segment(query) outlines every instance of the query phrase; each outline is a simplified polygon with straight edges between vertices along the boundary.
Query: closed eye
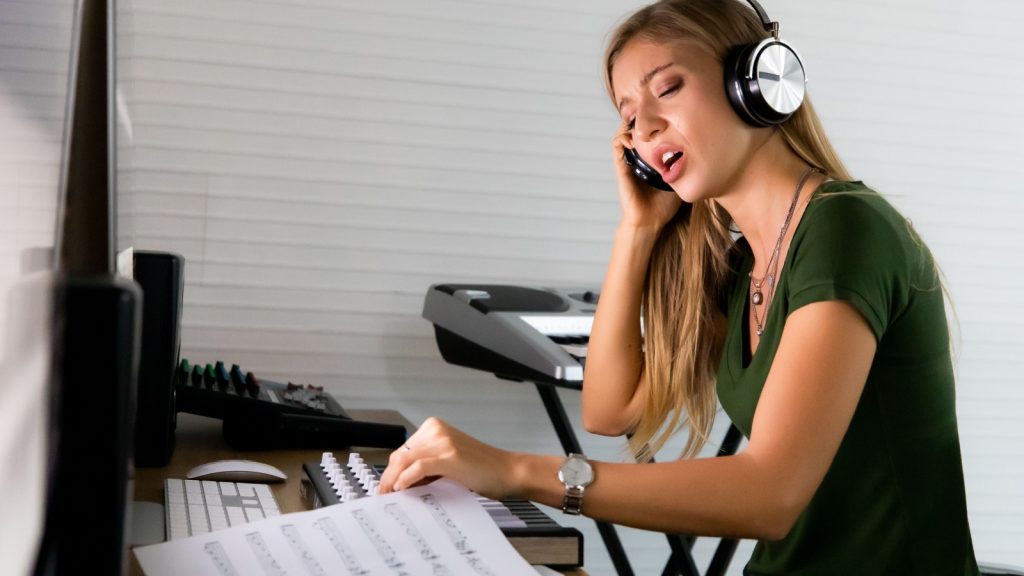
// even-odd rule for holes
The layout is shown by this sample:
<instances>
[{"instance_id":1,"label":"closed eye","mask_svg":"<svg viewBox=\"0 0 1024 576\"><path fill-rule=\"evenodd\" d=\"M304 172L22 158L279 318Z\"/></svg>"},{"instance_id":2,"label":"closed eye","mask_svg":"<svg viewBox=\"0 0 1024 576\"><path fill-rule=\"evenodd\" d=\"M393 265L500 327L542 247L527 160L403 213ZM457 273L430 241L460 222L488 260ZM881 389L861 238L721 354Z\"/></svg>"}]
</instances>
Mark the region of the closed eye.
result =
<instances>
[{"instance_id":1,"label":"closed eye","mask_svg":"<svg viewBox=\"0 0 1024 576\"><path fill-rule=\"evenodd\" d=\"M665 97L673 94L679 91L682 86L682 82L680 81L674 83L667 88L659 94L659 97Z\"/></svg>"}]
</instances>

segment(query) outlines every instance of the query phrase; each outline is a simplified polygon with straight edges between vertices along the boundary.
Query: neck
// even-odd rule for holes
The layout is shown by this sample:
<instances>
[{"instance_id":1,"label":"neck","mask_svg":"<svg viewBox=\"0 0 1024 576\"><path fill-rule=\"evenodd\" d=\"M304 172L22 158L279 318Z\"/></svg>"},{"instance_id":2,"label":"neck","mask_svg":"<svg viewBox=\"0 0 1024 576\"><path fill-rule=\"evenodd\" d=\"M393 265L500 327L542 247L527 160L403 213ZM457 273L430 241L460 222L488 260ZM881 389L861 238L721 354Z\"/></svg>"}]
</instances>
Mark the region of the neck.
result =
<instances>
[{"instance_id":1,"label":"neck","mask_svg":"<svg viewBox=\"0 0 1024 576\"><path fill-rule=\"evenodd\" d=\"M795 188L808 168L807 164L788 148L779 131L773 131L764 143L755 150L744 171L738 175L730 185L728 191L717 198L722 207L729 213L753 250L756 260L764 262L770 257L793 198ZM805 184L800 192L802 197L811 186Z\"/></svg>"}]
</instances>

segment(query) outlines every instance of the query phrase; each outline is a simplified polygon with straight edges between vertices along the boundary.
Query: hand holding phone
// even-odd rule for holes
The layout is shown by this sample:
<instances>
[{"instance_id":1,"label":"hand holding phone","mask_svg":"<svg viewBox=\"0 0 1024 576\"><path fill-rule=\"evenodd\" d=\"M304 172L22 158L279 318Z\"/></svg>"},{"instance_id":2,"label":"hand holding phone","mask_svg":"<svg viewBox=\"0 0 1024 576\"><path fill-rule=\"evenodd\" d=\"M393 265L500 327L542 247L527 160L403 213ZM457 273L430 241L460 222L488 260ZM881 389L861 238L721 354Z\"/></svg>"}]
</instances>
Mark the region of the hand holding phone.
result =
<instances>
[{"instance_id":1,"label":"hand holding phone","mask_svg":"<svg viewBox=\"0 0 1024 576\"><path fill-rule=\"evenodd\" d=\"M665 191L674 192L673 188L664 181L656 170L644 162L635 149L625 147L623 159L638 179L652 187Z\"/></svg>"},{"instance_id":2,"label":"hand holding phone","mask_svg":"<svg viewBox=\"0 0 1024 576\"><path fill-rule=\"evenodd\" d=\"M633 148L632 127L626 122L622 122L612 141L612 158L615 168L622 219L619 225L637 228L660 229L680 211L689 208L669 185L661 178L659 173L641 159ZM654 192L651 188L669 193Z\"/></svg>"}]
</instances>

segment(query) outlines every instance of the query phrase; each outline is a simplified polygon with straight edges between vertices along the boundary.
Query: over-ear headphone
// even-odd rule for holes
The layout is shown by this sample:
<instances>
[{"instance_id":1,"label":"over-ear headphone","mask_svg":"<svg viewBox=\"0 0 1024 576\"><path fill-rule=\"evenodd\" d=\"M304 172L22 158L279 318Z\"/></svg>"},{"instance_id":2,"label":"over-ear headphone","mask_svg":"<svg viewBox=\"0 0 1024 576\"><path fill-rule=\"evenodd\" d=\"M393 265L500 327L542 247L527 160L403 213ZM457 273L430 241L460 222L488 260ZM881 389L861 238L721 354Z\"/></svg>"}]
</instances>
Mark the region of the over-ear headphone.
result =
<instances>
[{"instance_id":1,"label":"over-ear headphone","mask_svg":"<svg viewBox=\"0 0 1024 576\"><path fill-rule=\"evenodd\" d=\"M779 24L770 20L766 13L756 0L746 0L754 9L766 30L772 35L758 43L738 46L731 50L724 63L725 86L729 101L739 116L749 124L759 127L776 125L786 121L802 104L805 94L806 75L801 59L793 47L779 39Z\"/></svg>"}]
</instances>

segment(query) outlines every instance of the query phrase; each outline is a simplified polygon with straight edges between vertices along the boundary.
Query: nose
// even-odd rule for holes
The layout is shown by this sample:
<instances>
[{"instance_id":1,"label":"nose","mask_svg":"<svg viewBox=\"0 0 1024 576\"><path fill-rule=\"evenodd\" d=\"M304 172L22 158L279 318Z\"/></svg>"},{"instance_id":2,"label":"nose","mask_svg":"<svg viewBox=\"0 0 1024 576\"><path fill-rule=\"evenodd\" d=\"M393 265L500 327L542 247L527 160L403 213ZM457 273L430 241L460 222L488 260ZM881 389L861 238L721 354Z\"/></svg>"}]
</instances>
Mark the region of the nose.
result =
<instances>
[{"instance_id":1,"label":"nose","mask_svg":"<svg viewBox=\"0 0 1024 576\"><path fill-rule=\"evenodd\" d=\"M666 121L654 110L650 106L645 106L637 111L634 122L634 136L645 142L651 141L666 128Z\"/></svg>"}]
</instances>

